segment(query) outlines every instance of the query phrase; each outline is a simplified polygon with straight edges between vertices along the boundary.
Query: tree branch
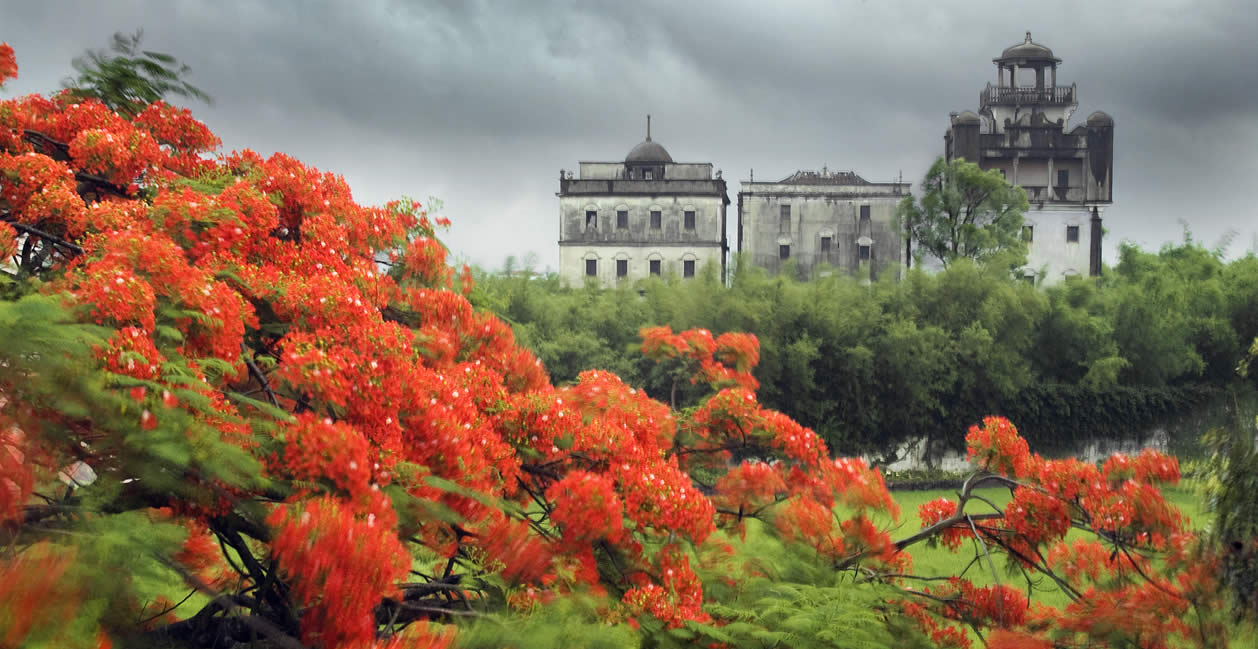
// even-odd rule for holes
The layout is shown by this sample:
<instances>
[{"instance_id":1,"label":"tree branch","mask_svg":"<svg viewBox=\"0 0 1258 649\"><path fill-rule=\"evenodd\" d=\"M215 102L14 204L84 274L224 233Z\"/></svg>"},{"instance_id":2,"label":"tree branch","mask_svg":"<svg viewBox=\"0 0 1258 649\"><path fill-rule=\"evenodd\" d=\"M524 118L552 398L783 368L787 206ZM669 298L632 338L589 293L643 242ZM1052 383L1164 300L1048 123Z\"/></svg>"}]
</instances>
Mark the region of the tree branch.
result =
<instances>
[{"instance_id":1,"label":"tree branch","mask_svg":"<svg viewBox=\"0 0 1258 649\"><path fill-rule=\"evenodd\" d=\"M20 232L40 238L52 244L60 246L65 248L75 256L84 254L85 250L81 247L64 239L28 225L16 221L12 215L8 215L0 217L0 221L5 222Z\"/></svg>"},{"instance_id":2,"label":"tree branch","mask_svg":"<svg viewBox=\"0 0 1258 649\"><path fill-rule=\"evenodd\" d=\"M241 346L242 355L250 373L261 385L273 406L279 407L278 400L265 375L256 364L252 356L251 350L242 341Z\"/></svg>"}]
</instances>

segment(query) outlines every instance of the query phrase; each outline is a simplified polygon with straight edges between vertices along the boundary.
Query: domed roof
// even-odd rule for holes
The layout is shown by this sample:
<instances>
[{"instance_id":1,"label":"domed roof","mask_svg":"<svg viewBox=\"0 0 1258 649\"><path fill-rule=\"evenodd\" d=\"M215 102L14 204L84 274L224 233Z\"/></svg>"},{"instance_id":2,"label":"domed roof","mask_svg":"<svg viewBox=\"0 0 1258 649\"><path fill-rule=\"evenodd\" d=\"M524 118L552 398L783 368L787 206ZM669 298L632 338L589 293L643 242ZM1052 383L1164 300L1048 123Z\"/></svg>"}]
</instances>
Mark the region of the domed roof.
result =
<instances>
[{"instance_id":1,"label":"domed roof","mask_svg":"<svg viewBox=\"0 0 1258 649\"><path fill-rule=\"evenodd\" d=\"M664 147L658 143L651 140L649 134L647 139L635 146L628 154L625 159L626 162L637 162L641 163L654 162L672 163L673 161L670 155Z\"/></svg>"},{"instance_id":2,"label":"domed roof","mask_svg":"<svg viewBox=\"0 0 1258 649\"><path fill-rule=\"evenodd\" d=\"M1001 56L993 61L1025 60L1061 62L1058 58L1054 57L1052 50L1045 46L1031 41L1031 34L1028 30L1024 42L1007 48L1003 51Z\"/></svg>"},{"instance_id":3,"label":"domed roof","mask_svg":"<svg viewBox=\"0 0 1258 649\"><path fill-rule=\"evenodd\" d=\"M1090 126L1113 126L1114 122L1113 118L1103 111L1096 111L1087 117L1087 124Z\"/></svg>"},{"instance_id":4,"label":"domed roof","mask_svg":"<svg viewBox=\"0 0 1258 649\"><path fill-rule=\"evenodd\" d=\"M981 120L979 116L973 112L968 110L960 113L953 120L953 124L971 124L976 125L981 124Z\"/></svg>"}]
</instances>

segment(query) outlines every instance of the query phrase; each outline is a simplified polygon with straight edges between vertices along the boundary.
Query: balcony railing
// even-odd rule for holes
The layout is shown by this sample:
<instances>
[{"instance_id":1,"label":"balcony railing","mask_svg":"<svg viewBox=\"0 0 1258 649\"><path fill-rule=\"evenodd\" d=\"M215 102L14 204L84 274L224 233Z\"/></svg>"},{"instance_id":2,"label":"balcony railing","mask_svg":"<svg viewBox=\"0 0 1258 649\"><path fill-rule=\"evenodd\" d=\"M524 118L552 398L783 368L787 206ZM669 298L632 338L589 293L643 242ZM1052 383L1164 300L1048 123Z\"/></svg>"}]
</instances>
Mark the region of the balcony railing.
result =
<instances>
[{"instance_id":1,"label":"balcony railing","mask_svg":"<svg viewBox=\"0 0 1258 649\"><path fill-rule=\"evenodd\" d=\"M1086 200L1086 189L1083 187L1051 186L1019 184L1027 194L1028 200L1033 203L1046 201L1067 202L1082 202Z\"/></svg>"},{"instance_id":2,"label":"balcony railing","mask_svg":"<svg viewBox=\"0 0 1258 649\"><path fill-rule=\"evenodd\" d=\"M980 106L1005 105L1067 104L1072 104L1076 102L1076 85L1049 88L1005 87L988 85L980 94Z\"/></svg>"}]
</instances>

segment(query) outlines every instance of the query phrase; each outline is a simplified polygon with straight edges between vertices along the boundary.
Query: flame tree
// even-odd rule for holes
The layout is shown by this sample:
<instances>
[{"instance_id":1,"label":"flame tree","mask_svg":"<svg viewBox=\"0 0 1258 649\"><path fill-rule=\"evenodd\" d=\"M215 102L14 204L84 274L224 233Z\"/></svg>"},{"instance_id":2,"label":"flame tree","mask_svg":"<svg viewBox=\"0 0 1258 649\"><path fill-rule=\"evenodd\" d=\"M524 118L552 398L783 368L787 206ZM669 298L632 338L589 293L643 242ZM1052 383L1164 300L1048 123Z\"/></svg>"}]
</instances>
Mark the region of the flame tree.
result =
<instances>
[{"instance_id":1,"label":"flame tree","mask_svg":"<svg viewBox=\"0 0 1258 649\"><path fill-rule=\"evenodd\" d=\"M1175 459L1151 452L1094 466L1033 456L1008 421L992 418L968 435L977 471L955 500L925 505L926 528L893 540L896 507L879 472L854 459L834 459L817 434L756 401L757 340L750 335L644 329L643 353L685 366L709 394L697 408L676 412L607 372L587 371L572 385L556 386L503 322L469 306L469 275L450 270L436 232L447 224L408 199L377 208L356 204L344 180L281 154L218 153L219 140L187 111L156 101L127 119L99 102L65 94L0 102L0 253L4 260L0 332L0 646L325 647L542 646L967 646L978 636L991 647L1220 644L1211 564L1159 488L1179 478ZM907 547L924 540L972 549L995 583L913 574ZM1028 604L1032 586L1046 580L1068 595L1060 608ZM1010 505L972 513L990 484L1011 489ZM1028 586L1001 583L995 560L1006 561ZM17 74L11 48L2 46L0 80Z\"/></svg>"}]
</instances>

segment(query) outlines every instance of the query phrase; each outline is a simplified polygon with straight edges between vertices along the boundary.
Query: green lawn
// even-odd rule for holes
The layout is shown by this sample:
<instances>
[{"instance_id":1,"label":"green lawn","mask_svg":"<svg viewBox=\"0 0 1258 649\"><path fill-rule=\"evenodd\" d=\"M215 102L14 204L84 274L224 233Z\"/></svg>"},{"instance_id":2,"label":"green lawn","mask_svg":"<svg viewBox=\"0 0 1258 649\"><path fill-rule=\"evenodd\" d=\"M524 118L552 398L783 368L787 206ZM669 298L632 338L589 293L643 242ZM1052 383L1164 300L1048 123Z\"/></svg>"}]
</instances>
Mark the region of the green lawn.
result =
<instances>
[{"instance_id":1,"label":"green lawn","mask_svg":"<svg viewBox=\"0 0 1258 649\"><path fill-rule=\"evenodd\" d=\"M967 543L956 554L941 546L929 547L923 542L911 547L909 551L914 561L914 573L923 576L947 576L959 574L974 557L974 550ZM919 505L941 497L946 497L955 501L957 497L956 490L903 491L892 492L901 509L901 518L898 529L891 534L896 540L909 535L923 527L917 511ZM1208 519L1202 501L1191 485L1183 485L1164 490L1169 501L1186 515L1191 528L1200 529ZM1059 607L1069 600L1050 580L1041 577L1034 591L1035 600ZM1237 628L1230 633L1230 646L1234 649L1258 649L1258 638L1252 630ZM987 585L993 583L992 573L985 563L977 563L970 567L967 575L976 585ZM984 489L977 492L1001 507L1005 506L1011 496L1006 489ZM996 560L997 573L1002 582L1025 589L1026 581L1019 575L1011 575L1005 571L1003 561ZM972 513L984 513L992 509L979 501L970 505ZM1073 530L1067 538L1085 537L1084 532Z\"/></svg>"},{"instance_id":2,"label":"green lawn","mask_svg":"<svg viewBox=\"0 0 1258 649\"><path fill-rule=\"evenodd\" d=\"M909 551L914 561L914 573L924 576L941 576L956 575L963 571L976 555L970 544L964 545L955 553L942 546L929 547L924 542L912 546ZM891 535L898 540L922 528L917 507L926 502L943 497L956 501L956 490L942 490L897 491L893 494L901 509L899 529ZM1169 501L1176 506L1187 516L1191 527L1199 527L1206 515L1198 496L1190 486L1179 486L1165 491ZM1042 577L1035 587L1035 596L1038 601L1057 606L1067 603L1067 597L1048 579ZM993 584L993 573L985 562L981 560L968 568L966 575L977 585ZM1019 574L1011 574L1005 571L1004 562L998 558L995 564L997 574L1002 582L1025 588L1027 581ZM993 488L975 491L1002 508L1011 496L1007 489ZM980 501L971 501L968 512L975 514L991 512L991 507ZM1084 538L1086 533L1072 529L1067 539Z\"/></svg>"}]
</instances>

